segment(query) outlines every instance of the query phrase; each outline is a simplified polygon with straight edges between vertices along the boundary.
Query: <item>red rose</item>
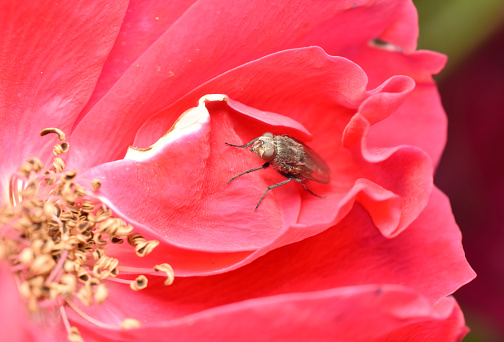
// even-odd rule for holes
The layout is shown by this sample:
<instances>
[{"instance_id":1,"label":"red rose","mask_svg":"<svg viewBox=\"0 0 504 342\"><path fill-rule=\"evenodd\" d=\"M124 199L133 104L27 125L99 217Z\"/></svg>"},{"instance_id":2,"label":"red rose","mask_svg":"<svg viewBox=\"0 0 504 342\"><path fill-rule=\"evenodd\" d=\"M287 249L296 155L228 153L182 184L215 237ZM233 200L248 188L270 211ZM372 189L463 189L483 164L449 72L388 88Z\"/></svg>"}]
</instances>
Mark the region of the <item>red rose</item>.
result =
<instances>
[{"instance_id":1,"label":"red rose","mask_svg":"<svg viewBox=\"0 0 504 342\"><path fill-rule=\"evenodd\" d=\"M29 308L42 318L55 306L59 306L62 323L39 324L49 336L79 335L69 327L77 327L85 340L133 340L148 337L152 340L337 340L360 341L402 340L460 340L466 331L462 313L450 294L474 277L462 251L459 231L446 198L432 186L433 171L444 145L446 122L432 76L444 66L445 57L429 51L415 51L417 31L416 12L410 1L295 3L201 1L172 3L87 1L83 5L4 2L1 13L2 49L4 56L0 62L3 154L0 181L4 203L18 204L1 211L4 258L9 260ZM266 188L287 179L271 167L246 174L228 184L230 178L264 163L246 149L235 148L266 133L287 135L310 146L329 166L330 183L291 182L267 192L258 209L254 210ZM58 145L66 167L55 164L48 175L28 163L16 174L25 159L38 156L45 164L53 159L38 131L55 126L68 134ZM25 247L33 252L33 230L47 224L54 248L28 259ZM19 325L13 340L40 328L26 321L23 311L8 320L10 326ZM169 262L177 278L168 288L150 266ZM61 290L63 274L81 281L74 290ZM104 260L101 250L120 264L92 266L91 259ZM9 275L5 275L2 286L7 300L15 288ZM33 272L42 277L49 294L39 296ZM149 276L136 282L144 290L133 293L127 284L140 274ZM69 218L56 217L44 204L48 202L69 214ZM77 249L87 254L75 269L68 267L64 260L77 260ZM128 244L110 245L127 239L144 258L131 257ZM126 332L118 327L127 316L138 320ZM102 301L97 294L105 283L108 297L104 304L82 305ZM35 261L49 255L42 267L55 263L48 271L35 269ZM147 240L160 242L152 252L143 248ZM98 209L114 215L119 221L101 217ZM43 208L44 220L36 221L36 208ZM7 310L18 310L20 301L11 301ZM304 190L304 186L326 198L319 198ZM102 187L92 189L98 178Z\"/></svg>"}]
</instances>

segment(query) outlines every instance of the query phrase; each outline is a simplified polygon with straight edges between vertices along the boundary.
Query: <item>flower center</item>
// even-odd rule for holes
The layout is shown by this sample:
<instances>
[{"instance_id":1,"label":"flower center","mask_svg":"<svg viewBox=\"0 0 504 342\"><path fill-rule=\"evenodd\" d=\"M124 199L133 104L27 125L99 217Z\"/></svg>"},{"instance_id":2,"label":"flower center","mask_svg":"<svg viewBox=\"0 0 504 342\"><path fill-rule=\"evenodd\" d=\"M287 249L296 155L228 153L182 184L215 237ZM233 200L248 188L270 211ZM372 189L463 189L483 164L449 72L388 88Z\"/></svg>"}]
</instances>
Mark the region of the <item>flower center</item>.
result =
<instances>
[{"instance_id":1,"label":"flower center","mask_svg":"<svg viewBox=\"0 0 504 342\"><path fill-rule=\"evenodd\" d=\"M147 286L147 278L142 274L133 281L117 278L120 269L118 259L106 255L107 247L111 244L121 244L126 241L132 246L139 257L147 255L160 243L156 240L148 241L137 233L132 233L134 227L114 215L103 202L76 182L77 171L64 171L65 163L61 156L68 151L70 147L62 130L51 128L40 131L42 136L52 133L57 134L59 141L53 148L52 168L44 169L43 163L37 158L28 159L11 178L9 190L10 203L0 208L0 259L8 260L18 283L20 293L26 300L28 308L32 313L49 306L59 306L71 341L83 340L77 328L69 325L64 309L65 303L84 317L96 324L108 326L93 319L81 311L72 301L79 300L86 306L105 301L108 294L104 279L129 284L132 290L139 291ZM166 273L167 279L164 285L170 285L174 278L173 270L169 264L155 265L154 270ZM140 322L131 318L125 318L120 328L130 328L139 326ZM92 191L97 191L101 185L101 181L96 179L91 182Z\"/></svg>"}]
</instances>

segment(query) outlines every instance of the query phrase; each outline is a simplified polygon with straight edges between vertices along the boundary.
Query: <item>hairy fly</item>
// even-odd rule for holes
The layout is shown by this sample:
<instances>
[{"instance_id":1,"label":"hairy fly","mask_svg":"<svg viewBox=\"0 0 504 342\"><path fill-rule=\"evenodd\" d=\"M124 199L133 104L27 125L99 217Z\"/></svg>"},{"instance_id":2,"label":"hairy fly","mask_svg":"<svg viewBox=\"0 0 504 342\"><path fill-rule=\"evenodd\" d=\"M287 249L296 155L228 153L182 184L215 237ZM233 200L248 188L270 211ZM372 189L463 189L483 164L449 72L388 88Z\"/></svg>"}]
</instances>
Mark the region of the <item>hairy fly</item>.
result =
<instances>
[{"instance_id":1,"label":"hairy fly","mask_svg":"<svg viewBox=\"0 0 504 342\"><path fill-rule=\"evenodd\" d=\"M312 180L321 183L329 183L330 179L329 168L325 161L315 152L309 147L303 143L287 135L275 135L271 133L264 133L263 135L255 139L244 145L237 145L225 143L230 146L240 148L247 148L253 153L265 162L262 166L245 171L230 179L228 183L243 175L271 166L287 179L281 182L268 187L261 197L255 208L257 210L266 193L270 190L294 180L301 184L306 191L317 197L323 198L313 192L304 184L308 180Z\"/></svg>"}]
</instances>

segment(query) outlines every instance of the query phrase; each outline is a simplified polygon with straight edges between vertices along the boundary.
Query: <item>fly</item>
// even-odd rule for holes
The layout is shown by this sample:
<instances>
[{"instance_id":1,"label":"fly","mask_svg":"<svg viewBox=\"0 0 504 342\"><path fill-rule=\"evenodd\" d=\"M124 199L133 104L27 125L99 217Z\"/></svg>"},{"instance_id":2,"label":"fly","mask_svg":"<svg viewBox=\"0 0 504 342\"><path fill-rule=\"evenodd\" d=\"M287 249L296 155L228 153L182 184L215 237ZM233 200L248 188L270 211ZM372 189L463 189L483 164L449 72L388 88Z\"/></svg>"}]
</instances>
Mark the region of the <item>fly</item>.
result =
<instances>
[{"instance_id":1,"label":"fly","mask_svg":"<svg viewBox=\"0 0 504 342\"><path fill-rule=\"evenodd\" d=\"M228 183L243 175L271 166L287 179L281 182L268 187L261 197L255 208L256 211L268 191L294 180L301 184L306 191L315 196L321 198L326 196L320 196L308 189L305 183L308 180L313 180L317 182L326 184L330 182L329 168L325 161L315 152L303 143L287 135L275 135L271 133L264 133L263 135L251 141L245 145L235 145L227 143L226 144L233 147L242 148L249 148L249 150L265 162L262 166L245 171L230 179Z\"/></svg>"}]
</instances>

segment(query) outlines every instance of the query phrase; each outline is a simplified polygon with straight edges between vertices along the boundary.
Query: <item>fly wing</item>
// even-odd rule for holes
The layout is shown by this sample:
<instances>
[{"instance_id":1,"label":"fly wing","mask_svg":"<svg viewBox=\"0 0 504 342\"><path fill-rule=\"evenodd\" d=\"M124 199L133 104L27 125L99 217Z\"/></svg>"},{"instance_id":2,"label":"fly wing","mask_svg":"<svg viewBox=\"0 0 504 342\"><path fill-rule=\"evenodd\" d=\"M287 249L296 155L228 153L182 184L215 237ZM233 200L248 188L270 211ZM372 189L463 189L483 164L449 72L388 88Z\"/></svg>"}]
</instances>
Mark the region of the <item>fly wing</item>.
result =
<instances>
[{"instance_id":1,"label":"fly wing","mask_svg":"<svg viewBox=\"0 0 504 342\"><path fill-rule=\"evenodd\" d=\"M329 168L326 162L314 151L309 147L304 144L305 143L299 142L303 145L305 153L303 158L301 164L298 169L299 175L307 179L313 180L322 183L329 183L330 179L330 173Z\"/></svg>"}]
</instances>

